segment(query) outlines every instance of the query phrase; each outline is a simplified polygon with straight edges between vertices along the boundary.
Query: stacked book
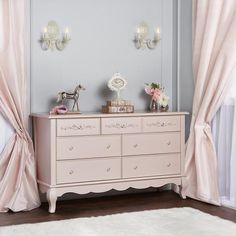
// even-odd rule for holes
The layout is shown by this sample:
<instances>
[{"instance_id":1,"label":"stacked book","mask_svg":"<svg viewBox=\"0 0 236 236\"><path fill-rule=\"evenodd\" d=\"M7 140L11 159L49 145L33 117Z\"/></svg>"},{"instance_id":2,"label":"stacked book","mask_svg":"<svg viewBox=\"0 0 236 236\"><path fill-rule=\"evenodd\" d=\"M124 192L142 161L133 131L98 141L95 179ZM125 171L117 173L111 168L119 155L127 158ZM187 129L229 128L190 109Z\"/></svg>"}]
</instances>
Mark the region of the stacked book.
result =
<instances>
[{"instance_id":1,"label":"stacked book","mask_svg":"<svg viewBox=\"0 0 236 236\"><path fill-rule=\"evenodd\" d=\"M133 113L134 111L134 107L135 106L131 105L131 102L126 100L110 100L112 101L107 101L107 104L103 106L101 112L104 113Z\"/></svg>"}]
</instances>

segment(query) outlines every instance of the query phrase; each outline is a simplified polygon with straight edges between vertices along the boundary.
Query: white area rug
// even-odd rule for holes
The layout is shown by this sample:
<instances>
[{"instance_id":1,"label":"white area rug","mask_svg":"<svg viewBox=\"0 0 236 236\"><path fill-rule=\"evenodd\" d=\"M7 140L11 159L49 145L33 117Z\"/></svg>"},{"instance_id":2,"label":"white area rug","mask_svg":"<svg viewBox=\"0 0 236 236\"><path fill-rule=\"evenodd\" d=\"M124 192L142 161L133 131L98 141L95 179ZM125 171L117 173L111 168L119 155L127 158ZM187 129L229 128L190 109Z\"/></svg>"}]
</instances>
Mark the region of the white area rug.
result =
<instances>
[{"instance_id":1,"label":"white area rug","mask_svg":"<svg viewBox=\"0 0 236 236\"><path fill-rule=\"evenodd\" d=\"M174 208L170 209L165 209L139 212L127 213L103 216L99 217L82 218L67 220L33 224L28 224L4 227L0 227L0 235L3 236L77 236L232 236L236 235L236 224L222 219L191 208Z\"/></svg>"}]
</instances>

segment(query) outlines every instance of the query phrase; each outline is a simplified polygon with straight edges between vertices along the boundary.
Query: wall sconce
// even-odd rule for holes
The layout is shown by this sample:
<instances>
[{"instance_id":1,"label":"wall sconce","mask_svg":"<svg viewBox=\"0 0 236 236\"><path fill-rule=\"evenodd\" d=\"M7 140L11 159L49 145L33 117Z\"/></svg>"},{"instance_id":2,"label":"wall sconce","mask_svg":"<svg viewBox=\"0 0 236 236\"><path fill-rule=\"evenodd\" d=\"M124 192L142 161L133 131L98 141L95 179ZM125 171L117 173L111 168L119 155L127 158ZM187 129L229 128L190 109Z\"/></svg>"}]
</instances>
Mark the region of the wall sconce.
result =
<instances>
[{"instance_id":1,"label":"wall sconce","mask_svg":"<svg viewBox=\"0 0 236 236\"><path fill-rule=\"evenodd\" d=\"M142 22L137 26L136 31L135 40L134 40L136 48L138 49L143 48L141 49L145 49L146 47L150 49L154 49L159 41L161 40L160 35L160 30L158 27L154 32L154 37L151 41L151 39L147 39L147 37L149 33L149 28L146 22Z\"/></svg>"},{"instance_id":2,"label":"wall sconce","mask_svg":"<svg viewBox=\"0 0 236 236\"><path fill-rule=\"evenodd\" d=\"M44 28L42 36L40 40L41 46L43 50L48 50L49 48L53 51L55 49L59 49L57 50L62 51L66 46L71 39L70 40L69 30L70 29L66 28L61 39L59 38L60 34L60 31L58 26L56 22L54 21L49 21L47 27Z\"/></svg>"}]
</instances>

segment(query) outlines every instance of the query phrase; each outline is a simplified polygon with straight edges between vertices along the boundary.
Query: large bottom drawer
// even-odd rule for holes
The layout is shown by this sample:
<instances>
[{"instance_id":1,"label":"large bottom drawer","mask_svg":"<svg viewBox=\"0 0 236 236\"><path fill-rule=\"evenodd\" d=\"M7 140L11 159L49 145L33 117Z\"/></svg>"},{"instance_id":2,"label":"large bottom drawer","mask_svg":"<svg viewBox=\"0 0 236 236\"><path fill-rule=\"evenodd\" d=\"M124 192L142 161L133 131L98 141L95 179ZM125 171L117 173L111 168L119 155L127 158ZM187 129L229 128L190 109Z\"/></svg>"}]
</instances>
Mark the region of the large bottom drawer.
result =
<instances>
[{"instance_id":1,"label":"large bottom drawer","mask_svg":"<svg viewBox=\"0 0 236 236\"><path fill-rule=\"evenodd\" d=\"M57 161L57 184L67 183L80 182L92 181L103 180L108 180L121 178L121 159L119 158L101 158L99 159L79 160L61 161Z\"/></svg>"},{"instance_id":2,"label":"large bottom drawer","mask_svg":"<svg viewBox=\"0 0 236 236\"><path fill-rule=\"evenodd\" d=\"M127 157L123 158L123 178L142 177L152 176L163 175L169 175L180 174L180 154L162 154L164 155L139 156L135 156Z\"/></svg>"}]
</instances>

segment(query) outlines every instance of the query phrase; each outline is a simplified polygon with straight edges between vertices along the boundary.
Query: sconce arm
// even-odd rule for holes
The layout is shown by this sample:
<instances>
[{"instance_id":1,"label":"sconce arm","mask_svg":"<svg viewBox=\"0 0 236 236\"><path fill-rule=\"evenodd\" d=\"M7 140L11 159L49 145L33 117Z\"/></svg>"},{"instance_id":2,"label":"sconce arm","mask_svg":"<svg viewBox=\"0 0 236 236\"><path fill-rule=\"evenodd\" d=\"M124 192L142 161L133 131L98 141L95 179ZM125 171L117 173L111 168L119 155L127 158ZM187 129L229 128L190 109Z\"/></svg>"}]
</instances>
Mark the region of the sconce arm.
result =
<instances>
[{"instance_id":1,"label":"sconce arm","mask_svg":"<svg viewBox=\"0 0 236 236\"><path fill-rule=\"evenodd\" d=\"M150 49L155 49L156 46L160 40L161 39L156 39L152 40L148 39L146 42L147 47Z\"/></svg>"},{"instance_id":2,"label":"sconce arm","mask_svg":"<svg viewBox=\"0 0 236 236\"><path fill-rule=\"evenodd\" d=\"M41 45L42 50L46 51L47 50L49 49L50 45L50 40L47 39L42 37L39 41Z\"/></svg>"},{"instance_id":3,"label":"sconce arm","mask_svg":"<svg viewBox=\"0 0 236 236\"><path fill-rule=\"evenodd\" d=\"M58 39L56 42L56 46L59 51L62 51L66 46L71 39L67 38L62 37L64 38L61 40Z\"/></svg>"}]
</instances>

